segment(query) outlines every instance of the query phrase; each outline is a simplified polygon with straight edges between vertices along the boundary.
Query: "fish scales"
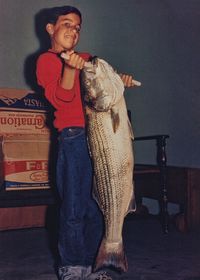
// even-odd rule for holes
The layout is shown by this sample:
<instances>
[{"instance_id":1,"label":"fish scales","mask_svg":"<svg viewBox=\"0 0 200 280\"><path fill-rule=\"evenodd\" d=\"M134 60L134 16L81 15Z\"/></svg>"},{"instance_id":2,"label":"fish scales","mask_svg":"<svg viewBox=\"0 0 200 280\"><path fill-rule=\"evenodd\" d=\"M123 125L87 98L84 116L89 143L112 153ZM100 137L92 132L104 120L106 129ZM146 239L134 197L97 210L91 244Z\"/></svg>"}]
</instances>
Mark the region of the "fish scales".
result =
<instances>
[{"instance_id":1,"label":"fish scales","mask_svg":"<svg viewBox=\"0 0 200 280\"><path fill-rule=\"evenodd\" d=\"M104 217L105 231L98 253L94 267L94 271L104 266L113 266L123 271L128 270L128 265L123 246L123 241L122 234L124 218L127 213L133 201L132 210L135 211L134 199L133 176L133 166L134 162L132 146L132 132L127 113L126 103L123 94L124 87L120 78L115 72L110 65L101 59L97 59L92 63L91 68L83 69L83 74L82 79L85 92L84 100L85 100L88 140L88 144L93 164L95 178L94 191L95 196Z\"/></svg>"},{"instance_id":2,"label":"fish scales","mask_svg":"<svg viewBox=\"0 0 200 280\"><path fill-rule=\"evenodd\" d=\"M97 120L95 118L96 114L92 115L88 124L88 134L91 135L89 141L93 156L92 157L98 160L93 161L96 178L97 182L96 186L98 189L98 193L103 195L100 197L102 205L101 206L104 212L106 207L112 206L115 210L114 206L119 209L123 206L121 202L123 194L123 188L124 184L128 184L125 176L127 168L127 162L126 155L121 155L119 149L117 140L119 135L112 135L112 126L111 121L109 127L105 128L105 125L102 125L106 122L108 127L109 119L107 117L107 113L103 113L99 112ZM103 200L107 198L107 195L109 198L109 205L104 205ZM105 179L107 182L103 183ZM116 141L112 140L116 139Z\"/></svg>"},{"instance_id":3,"label":"fish scales","mask_svg":"<svg viewBox=\"0 0 200 280\"><path fill-rule=\"evenodd\" d=\"M133 165L133 160L131 156L121 152L124 148L119 146L118 138L119 134L123 134L124 130L115 134L113 131L111 119L108 117L108 113L102 112L91 112L88 116L89 119L88 124L88 139L91 152L93 160L96 183L96 189L95 191L98 195L97 200L104 215L105 227L105 237L107 244L115 244L117 248L113 251L120 251L122 244L122 227L123 221L128 209L129 199L131 199L133 190L131 175L127 177L127 171L128 165L130 165L129 170ZM129 145L131 145L131 140L128 138ZM126 264L122 270L126 270ZM124 146L128 146L125 142Z\"/></svg>"},{"instance_id":4,"label":"fish scales","mask_svg":"<svg viewBox=\"0 0 200 280\"><path fill-rule=\"evenodd\" d=\"M115 149L111 145L110 139L103 129L102 123L97 120L97 121L93 123L95 127L92 127L92 131L95 131L96 134L94 138L91 138L91 143L90 148L93 144L93 155L95 152L98 158L95 165L95 170L97 174L96 178L98 178L99 184L97 184L98 189L98 193L103 193L107 194L100 197L102 205L103 211L106 211L106 208L110 206L110 203L108 205L108 201L111 202L112 206L116 204L120 198L117 192L114 196L113 192L118 190L120 186L116 189L111 187L109 188L106 187L112 184L115 185L119 180L119 171L116 175L116 172L120 168L116 168L117 160L114 158L117 156L111 153ZM103 203L103 199L106 199L108 196L107 203ZM113 211L116 208L112 207ZM97 117L100 119L100 116ZM105 113L101 113L102 115ZM106 180L106 182L103 181Z\"/></svg>"},{"instance_id":5,"label":"fish scales","mask_svg":"<svg viewBox=\"0 0 200 280\"><path fill-rule=\"evenodd\" d=\"M102 206L103 211L106 215L108 218L107 213L108 213L113 210L114 212L114 208L108 209L109 205L110 207L110 201L113 205L114 203L112 200L113 196L112 189L108 190L109 189L103 187L108 186L110 185L111 171L109 167L112 166L107 164L107 163L112 161L109 157L109 153L108 146L105 140L106 140L103 129L101 129L101 127L100 123L96 123L99 125L97 125L95 130L96 134L94 138L91 138L91 140L94 145L93 149L94 149L93 155L95 151L97 155L100 155L97 160L96 165L94 162L96 172L97 184L98 191L99 195L99 200ZM99 141L96 141L97 137L99 137Z\"/></svg>"}]
</instances>

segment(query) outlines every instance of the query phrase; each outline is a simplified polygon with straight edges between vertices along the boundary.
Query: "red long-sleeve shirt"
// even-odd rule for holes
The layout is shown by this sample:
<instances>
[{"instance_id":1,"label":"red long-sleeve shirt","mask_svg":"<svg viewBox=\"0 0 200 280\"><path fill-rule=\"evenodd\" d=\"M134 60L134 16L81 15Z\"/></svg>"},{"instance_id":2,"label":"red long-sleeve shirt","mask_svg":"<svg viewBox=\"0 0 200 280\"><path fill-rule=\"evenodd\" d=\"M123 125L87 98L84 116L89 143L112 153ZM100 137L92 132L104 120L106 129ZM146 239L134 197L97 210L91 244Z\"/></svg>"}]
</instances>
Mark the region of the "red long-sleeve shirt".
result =
<instances>
[{"instance_id":1,"label":"red long-sleeve shirt","mask_svg":"<svg viewBox=\"0 0 200 280\"><path fill-rule=\"evenodd\" d=\"M77 126L84 127L85 125L84 112L82 104L81 96L80 83L79 77L80 71L76 69L75 75L75 79L74 83L73 88L69 90L65 89L60 86L60 82L63 68L63 64L61 60L55 52L54 54L51 50L40 55L37 61L37 66L36 73L39 86L40 85L44 88L45 92L45 96L55 109L55 113L54 114L55 118L54 122L54 126L60 131L64 128L72 126ZM90 56L88 53L82 53L78 55L80 55L83 59L88 60Z\"/></svg>"}]
</instances>

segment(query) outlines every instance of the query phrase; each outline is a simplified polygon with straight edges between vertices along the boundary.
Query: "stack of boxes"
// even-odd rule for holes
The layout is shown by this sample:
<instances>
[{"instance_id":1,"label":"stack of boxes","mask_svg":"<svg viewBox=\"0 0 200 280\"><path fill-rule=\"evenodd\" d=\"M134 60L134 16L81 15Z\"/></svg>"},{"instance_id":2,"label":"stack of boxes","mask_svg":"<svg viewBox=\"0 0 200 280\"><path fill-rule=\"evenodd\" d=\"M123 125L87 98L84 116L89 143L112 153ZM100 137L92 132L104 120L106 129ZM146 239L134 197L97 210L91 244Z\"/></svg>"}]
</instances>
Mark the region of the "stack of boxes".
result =
<instances>
[{"instance_id":1,"label":"stack of boxes","mask_svg":"<svg viewBox=\"0 0 200 280\"><path fill-rule=\"evenodd\" d=\"M0 188L8 191L15 190L44 189L49 187L48 165L50 141L50 129L48 128L46 123L48 114L48 104L41 95L26 90L6 89L0 89L0 171Z\"/></svg>"},{"instance_id":2,"label":"stack of boxes","mask_svg":"<svg viewBox=\"0 0 200 280\"><path fill-rule=\"evenodd\" d=\"M9 89L0 89L0 190L9 191L17 191L26 190L28 195L30 190L36 189L47 189L50 187L49 180L49 164L50 142L50 130L46 124L49 110L49 105L45 99L40 95L27 90ZM17 207L9 208L0 208L0 230L44 226L45 222L47 205L42 205L38 206Z\"/></svg>"}]
</instances>

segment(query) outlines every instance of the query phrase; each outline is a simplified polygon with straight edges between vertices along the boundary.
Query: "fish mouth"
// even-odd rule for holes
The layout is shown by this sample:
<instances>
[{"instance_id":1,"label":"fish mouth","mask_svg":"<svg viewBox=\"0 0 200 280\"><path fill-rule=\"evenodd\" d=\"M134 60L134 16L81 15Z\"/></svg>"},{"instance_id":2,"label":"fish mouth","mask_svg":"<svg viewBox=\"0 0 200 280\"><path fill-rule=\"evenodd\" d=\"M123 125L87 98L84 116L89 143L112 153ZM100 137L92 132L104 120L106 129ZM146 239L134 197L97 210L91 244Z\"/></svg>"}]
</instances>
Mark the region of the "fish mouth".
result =
<instances>
[{"instance_id":1,"label":"fish mouth","mask_svg":"<svg viewBox=\"0 0 200 280\"><path fill-rule=\"evenodd\" d=\"M97 56L93 56L89 59L89 63L90 61L94 66L95 64L97 68L98 62L98 57Z\"/></svg>"}]
</instances>

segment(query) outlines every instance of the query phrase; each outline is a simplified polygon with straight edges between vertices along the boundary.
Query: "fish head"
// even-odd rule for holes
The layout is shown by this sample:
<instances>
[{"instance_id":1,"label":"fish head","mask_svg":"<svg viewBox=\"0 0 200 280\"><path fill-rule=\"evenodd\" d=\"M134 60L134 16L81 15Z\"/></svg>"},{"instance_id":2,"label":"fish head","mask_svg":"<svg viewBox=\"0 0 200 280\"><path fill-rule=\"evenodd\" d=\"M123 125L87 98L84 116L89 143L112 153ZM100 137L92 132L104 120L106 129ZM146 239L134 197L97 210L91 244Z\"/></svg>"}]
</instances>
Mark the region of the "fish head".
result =
<instances>
[{"instance_id":1,"label":"fish head","mask_svg":"<svg viewBox=\"0 0 200 280\"><path fill-rule=\"evenodd\" d=\"M84 91L84 101L91 107L98 111L107 111L112 108L112 106L116 103L117 99L121 98L123 95L124 87L120 77L107 62L99 58L96 57L92 59L91 63L87 63L82 72L82 84Z\"/></svg>"}]
</instances>

